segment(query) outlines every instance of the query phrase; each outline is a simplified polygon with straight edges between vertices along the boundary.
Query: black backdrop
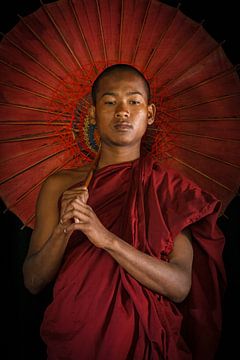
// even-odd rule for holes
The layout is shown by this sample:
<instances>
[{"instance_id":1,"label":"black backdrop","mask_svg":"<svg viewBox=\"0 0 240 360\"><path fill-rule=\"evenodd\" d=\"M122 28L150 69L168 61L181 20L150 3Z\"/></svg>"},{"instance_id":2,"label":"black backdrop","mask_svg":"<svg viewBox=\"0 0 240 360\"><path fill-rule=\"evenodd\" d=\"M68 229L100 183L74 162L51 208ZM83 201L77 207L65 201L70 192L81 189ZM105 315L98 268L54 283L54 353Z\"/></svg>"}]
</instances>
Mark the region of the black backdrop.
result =
<instances>
[{"instance_id":1,"label":"black backdrop","mask_svg":"<svg viewBox=\"0 0 240 360\"><path fill-rule=\"evenodd\" d=\"M5 359L45 360L45 348L39 336L39 329L44 309L51 299L51 283L40 295L32 295L24 288L22 274L22 264L27 251L32 229L27 228L20 230L22 223L12 212L2 213L5 208L4 202L0 201L0 226L2 246L3 288L2 295L3 303L2 312L4 340ZM240 199L237 195L231 202L225 212L226 216L219 218L219 225L226 237L226 243L223 255L227 272L228 286L225 297L222 339L217 360L226 359L240 358L239 341L240 297L239 293L240 287L240 268L239 264L240 250ZM186 15L199 22L205 19L204 28L219 42L225 41L223 48L233 65L240 63L240 17L237 8L237 1L231 0L221 2L217 0L210 0L205 2L201 0L182 0L180 8ZM38 9L41 1L33 0L19 0L14 3L2 1L0 7L0 31L7 34L18 21L17 14L24 16L29 14ZM179 3L174 0L169 0L165 3L175 6ZM237 331L232 329L236 327Z\"/></svg>"}]
</instances>

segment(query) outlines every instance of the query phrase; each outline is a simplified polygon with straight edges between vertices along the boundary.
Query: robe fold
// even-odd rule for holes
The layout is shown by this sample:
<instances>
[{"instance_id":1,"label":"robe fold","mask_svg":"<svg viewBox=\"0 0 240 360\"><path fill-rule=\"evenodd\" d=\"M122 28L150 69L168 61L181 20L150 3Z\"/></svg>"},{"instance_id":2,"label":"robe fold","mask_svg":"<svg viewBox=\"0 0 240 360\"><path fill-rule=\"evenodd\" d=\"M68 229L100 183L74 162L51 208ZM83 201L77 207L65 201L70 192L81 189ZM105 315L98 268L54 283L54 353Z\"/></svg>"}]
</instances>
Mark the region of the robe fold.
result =
<instances>
[{"instance_id":1,"label":"robe fold","mask_svg":"<svg viewBox=\"0 0 240 360\"><path fill-rule=\"evenodd\" d=\"M164 261L168 261L168 255L172 251L175 237L186 227L191 229L194 254L193 264L192 287L189 294L182 304L177 304L143 286L129 274L105 251L96 247L79 231L75 231L71 237L54 287L53 300L46 310L41 327L41 335L48 348L48 359L53 360L57 359L74 360L140 360L153 359L186 360L184 359L205 360L214 359L221 333L222 297L226 279L222 258L224 238L216 223L220 208L220 202L210 194L202 190L195 184L173 170L165 169L160 162L148 155L132 161L108 166L96 171L89 186L89 204L105 227L113 233L139 250Z\"/></svg>"}]
</instances>

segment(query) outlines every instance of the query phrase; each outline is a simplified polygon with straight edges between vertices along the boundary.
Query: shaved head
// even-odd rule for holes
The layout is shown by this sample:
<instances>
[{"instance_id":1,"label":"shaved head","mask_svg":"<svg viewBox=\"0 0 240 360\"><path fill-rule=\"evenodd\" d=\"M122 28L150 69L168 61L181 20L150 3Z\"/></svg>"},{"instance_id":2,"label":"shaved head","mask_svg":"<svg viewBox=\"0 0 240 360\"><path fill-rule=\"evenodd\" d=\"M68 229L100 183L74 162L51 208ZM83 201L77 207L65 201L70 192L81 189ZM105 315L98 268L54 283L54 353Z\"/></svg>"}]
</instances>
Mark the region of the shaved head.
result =
<instances>
[{"instance_id":1,"label":"shaved head","mask_svg":"<svg viewBox=\"0 0 240 360\"><path fill-rule=\"evenodd\" d=\"M96 104L97 93L99 89L99 84L101 80L107 76L108 76L115 73L122 73L120 72L127 73L131 73L139 77L143 82L146 93L146 96L149 103L151 95L150 92L150 86L144 75L137 69L131 65L125 64L115 64L113 65L108 67L101 72L98 76L94 82L92 86L92 99L94 107Z\"/></svg>"}]
</instances>

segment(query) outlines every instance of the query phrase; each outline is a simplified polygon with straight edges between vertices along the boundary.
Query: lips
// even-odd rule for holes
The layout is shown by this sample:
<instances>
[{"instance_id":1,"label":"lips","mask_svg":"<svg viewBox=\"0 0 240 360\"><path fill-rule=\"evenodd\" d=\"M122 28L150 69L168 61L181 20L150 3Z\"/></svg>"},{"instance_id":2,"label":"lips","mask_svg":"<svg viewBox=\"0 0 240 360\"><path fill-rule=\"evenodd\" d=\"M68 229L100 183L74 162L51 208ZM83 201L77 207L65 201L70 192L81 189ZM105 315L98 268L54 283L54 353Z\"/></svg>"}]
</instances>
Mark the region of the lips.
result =
<instances>
[{"instance_id":1,"label":"lips","mask_svg":"<svg viewBox=\"0 0 240 360\"><path fill-rule=\"evenodd\" d=\"M114 128L119 131L127 131L132 129L132 125L130 123L124 122L119 122L115 124L114 123Z\"/></svg>"}]
</instances>

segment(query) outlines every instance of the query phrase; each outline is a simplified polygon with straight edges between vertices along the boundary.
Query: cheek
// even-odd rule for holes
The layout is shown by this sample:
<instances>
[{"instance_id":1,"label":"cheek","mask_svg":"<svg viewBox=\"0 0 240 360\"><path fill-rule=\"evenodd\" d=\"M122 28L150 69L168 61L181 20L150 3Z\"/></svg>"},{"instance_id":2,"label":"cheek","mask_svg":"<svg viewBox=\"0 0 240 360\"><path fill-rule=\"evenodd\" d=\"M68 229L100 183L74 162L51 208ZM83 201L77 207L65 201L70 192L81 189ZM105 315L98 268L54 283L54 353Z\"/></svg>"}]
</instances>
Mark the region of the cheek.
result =
<instances>
[{"instance_id":1,"label":"cheek","mask_svg":"<svg viewBox=\"0 0 240 360\"><path fill-rule=\"evenodd\" d=\"M136 121L137 121L142 124L147 126L148 119L148 115L146 110L144 109L141 109L134 111L133 115L134 115Z\"/></svg>"}]
</instances>

